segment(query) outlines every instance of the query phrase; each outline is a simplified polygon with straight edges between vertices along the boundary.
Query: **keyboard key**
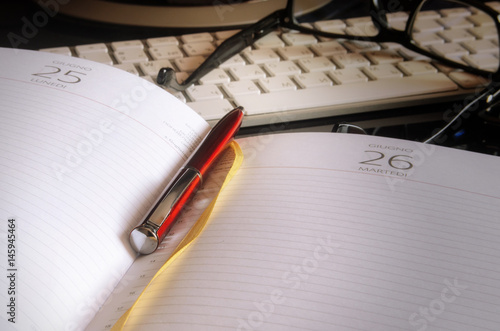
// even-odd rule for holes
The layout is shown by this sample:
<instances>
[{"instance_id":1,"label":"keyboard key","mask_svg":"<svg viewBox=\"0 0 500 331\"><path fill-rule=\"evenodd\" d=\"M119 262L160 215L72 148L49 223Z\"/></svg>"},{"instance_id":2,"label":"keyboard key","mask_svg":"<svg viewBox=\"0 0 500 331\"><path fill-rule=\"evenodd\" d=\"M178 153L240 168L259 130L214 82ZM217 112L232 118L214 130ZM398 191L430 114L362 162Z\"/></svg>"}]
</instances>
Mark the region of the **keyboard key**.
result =
<instances>
[{"instance_id":1,"label":"keyboard key","mask_svg":"<svg viewBox=\"0 0 500 331\"><path fill-rule=\"evenodd\" d=\"M313 35L309 34L297 33L292 32L288 33L284 33L281 38L289 45L309 45L314 44L318 42L316 38Z\"/></svg>"},{"instance_id":2,"label":"keyboard key","mask_svg":"<svg viewBox=\"0 0 500 331\"><path fill-rule=\"evenodd\" d=\"M446 43L444 44L438 44L430 46L430 49L437 54L444 57L449 58L456 57L460 57L468 54L468 50L464 48L458 44Z\"/></svg>"},{"instance_id":3,"label":"keyboard key","mask_svg":"<svg viewBox=\"0 0 500 331\"><path fill-rule=\"evenodd\" d=\"M191 72L195 70L197 68L204 62L205 58L201 56L194 56L192 57L188 57L176 59L175 58L174 62L179 69L180 71Z\"/></svg>"},{"instance_id":4,"label":"keyboard key","mask_svg":"<svg viewBox=\"0 0 500 331\"><path fill-rule=\"evenodd\" d=\"M357 53L371 51L376 51L381 49L380 45L378 43L372 42L361 41L353 40L348 40L350 41L345 41L343 44L346 48L352 52Z\"/></svg>"},{"instance_id":5,"label":"keyboard key","mask_svg":"<svg viewBox=\"0 0 500 331\"><path fill-rule=\"evenodd\" d=\"M360 36L372 36L377 35L378 31L378 30L375 26L370 17L370 19L360 23L352 26L348 26L345 30L345 33L349 35Z\"/></svg>"},{"instance_id":6,"label":"keyboard key","mask_svg":"<svg viewBox=\"0 0 500 331\"><path fill-rule=\"evenodd\" d=\"M481 39L479 40L467 41L460 44L464 47L471 53L475 54L482 53L498 53L499 49L499 47L489 39Z\"/></svg>"},{"instance_id":7,"label":"keyboard key","mask_svg":"<svg viewBox=\"0 0 500 331\"><path fill-rule=\"evenodd\" d=\"M462 59L468 64L473 67L481 69L488 69L494 72L498 69L499 65L499 58L493 54L487 53L482 53L484 54L479 54L465 55Z\"/></svg>"},{"instance_id":8,"label":"keyboard key","mask_svg":"<svg viewBox=\"0 0 500 331\"><path fill-rule=\"evenodd\" d=\"M469 20L463 17L454 17L451 16L447 17L441 18L437 20L439 24L443 25L446 29L463 29L470 28L474 27L474 24Z\"/></svg>"},{"instance_id":9,"label":"keyboard key","mask_svg":"<svg viewBox=\"0 0 500 331\"><path fill-rule=\"evenodd\" d=\"M403 48L403 46L397 43L393 42L383 42L385 43L381 43L382 50L386 50L397 51L402 48Z\"/></svg>"},{"instance_id":10,"label":"keyboard key","mask_svg":"<svg viewBox=\"0 0 500 331\"><path fill-rule=\"evenodd\" d=\"M260 94L260 89L251 81L246 80L244 81L237 81L224 84L221 86L231 99L232 98L239 95L247 95L251 94L253 95Z\"/></svg>"},{"instance_id":11,"label":"keyboard key","mask_svg":"<svg viewBox=\"0 0 500 331\"><path fill-rule=\"evenodd\" d=\"M337 41L327 41L325 42L320 42L311 46L311 48L317 55L322 56L330 56L338 54L346 54L347 50Z\"/></svg>"},{"instance_id":12,"label":"keyboard key","mask_svg":"<svg viewBox=\"0 0 500 331\"><path fill-rule=\"evenodd\" d=\"M433 19L422 19L421 20L419 16L419 20L416 21L414 25L414 30L417 32L436 32L441 31L445 28L443 26Z\"/></svg>"},{"instance_id":13,"label":"keyboard key","mask_svg":"<svg viewBox=\"0 0 500 331\"><path fill-rule=\"evenodd\" d=\"M375 80L391 78L399 77L403 77L403 76L402 72L397 69L394 65L390 64L381 64L379 65L373 65L368 67L364 67L362 70L370 79Z\"/></svg>"},{"instance_id":14,"label":"keyboard key","mask_svg":"<svg viewBox=\"0 0 500 331\"><path fill-rule=\"evenodd\" d=\"M212 43L208 42L200 42L198 43L184 44L182 49L186 52L187 56L207 56L211 54L215 49L215 47Z\"/></svg>"},{"instance_id":15,"label":"keyboard key","mask_svg":"<svg viewBox=\"0 0 500 331\"><path fill-rule=\"evenodd\" d=\"M192 101L199 101L215 99L222 99L223 95L217 86L213 85L199 85L197 86L192 86L187 89L186 93Z\"/></svg>"},{"instance_id":16,"label":"keyboard key","mask_svg":"<svg viewBox=\"0 0 500 331\"><path fill-rule=\"evenodd\" d=\"M240 54L237 54L235 55L220 65L219 64L219 68L227 69L228 68L235 66L241 66L246 65L246 63L244 59L242 58Z\"/></svg>"},{"instance_id":17,"label":"keyboard key","mask_svg":"<svg viewBox=\"0 0 500 331\"><path fill-rule=\"evenodd\" d=\"M144 62L140 62L139 64L139 68L145 76L150 76L155 78L156 80L156 77L160 69L164 67L173 67L173 66L169 60L154 60L152 61Z\"/></svg>"},{"instance_id":18,"label":"keyboard key","mask_svg":"<svg viewBox=\"0 0 500 331\"><path fill-rule=\"evenodd\" d=\"M313 72L311 73L306 73L299 75L294 76L294 79L300 87L304 89L309 88L314 88L322 86L329 86L333 84L332 80L328 78L329 77L325 74L321 72Z\"/></svg>"},{"instance_id":19,"label":"keyboard key","mask_svg":"<svg viewBox=\"0 0 500 331\"><path fill-rule=\"evenodd\" d=\"M282 58L286 60L296 60L304 58L311 58L315 55L305 46L285 46L287 47L279 48L277 51Z\"/></svg>"},{"instance_id":20,"label":"keyboard key","mask_svg":"<svg viewBox=\"0 0 500 331\"><path fill-rule=\"evenodd\" d=\"M139 49L143 50L144 46L140 40L130 40L128 41L124 41L112 42L111 45L113 51L117 51L127 49Z\"/></svg>"},{"instance_id":21,"label":"keyboard key","mask_svg":"<svg viewBox=\"0 0 500 331\"><path fill-rule=\"evenodd\" d=\"M346 19L346 24L347 22L348 28L346 29L347 33L347 34L351 34L359 36L363 36L372 35L374 34L373 31L377 31L374 27L372 18L367 16L363 17L359 17ZM352 34L348 31L353 28L354 28Z\"/></svg>"},{"instance_id":22,"label":"keyboard key","mask_svg":"<svg viewBox=\"0 0 500 331\"><path fill-rule=\"evenodd\" d=\"M319 30L321 31L335 33L343 33L345 29L347 26L345 22L339 19L334 19L336 20L327 20L316 22L314 23L314 27Z\"/></svg>"},{"instance_id":23,"label":"keyboard key","mask_svg":"<svg viewBox=\"0 0 500 331\"><path fill-rule=\"evenodd\" d=\"M181 38L182 42L188 44L186 43L205 42L212 42L213 38L211 34L209 33L195 33L193 34L189 34L181 36Z\"/></svg>"},{"instance_id":24,"label":"keyboard key","mask_svg":"<svg viewBox=\"0 0 500 331\"><path fill-rule=\"evenodd\" d=\"M259 79L258 82L259 84L266 93L289 90L295 90L298 88L297 87L289 77L285 76L277 76L275 77L271 77L263 79Z\"/></svg>"},{"instance_id":25,"label":"keyboard key","mask_svg":"<svg viewBox=\"0 0 500 331\"><path fill-rule=\"evenodd\" d=\"M363 17L349 18L345 20L345 21L348 26L363 26L367 24L367 23L371 23L372 21L371 17L365 16L367 17Z\"/></svg>"},{"instance_id":26,"label":"keyboard key","mask_svg":"<svg viewBox=\"0 0 500 331\"><path fill-rule=\"evenodd\" d=\"M487 81L483 78L479 76L470 73L459 71L454 71L449 74L449 77L455 82L462 87L467 89L468 88L474 88L478 86L485 85L487 84Z\"/></svg>"},{"instance_id":27,"label":"keyboard key","mask_svg":"<svg viewBox=\"0 0 500 331\"><path fill-rule=\"evenodd\" d=\"M406 27L406 20L402 21L398 20L396 20L392 22L389 21L391 28L396 29L394 30L404 31Z\"/></svg>"},{"instance_id":28,"label":"keyboard key","mask_svg":"<svg viewBox=\"0 0 500 331\"><path fill-rule=\"evenodd\" d=\"M265 78L266 76L265 72L257 65L253 64L251 65L233 67L229 69L229 73L237 80L256 80L260 78Z\"/></svg>"},{"instance_id":29,"label":"keyboard key","mask_svg":"<svg viewBox=\"0 0 500 331\"><path fill-rule=\"evenodd\" d=\"M132 63L148 61L149 59L142 49L136 49L132 48L130 49L123 49L119 51L114 52L114 56L118 63Z\"/></svg>"},{"instance_id":30,"label":"keyboard key","mask_svg":"<svg viewBox=\"0 0 500 331\"><path fill-rule=\"evenodd\" d=\"M230 82L230 78L223 69L218 68L211 71L200 79L200 84L219 84L228 83Z\"/></svg>"},{"instance_id":31,"label":"keyboard key","mask_svg":"<svg viewBox=\"0 0 500 331\"><path fill-rule=\"evenodd\" d=\"M358 67L362 67L370 65L370 61L361 54L357 53L347 53L349 54L344 54L334 55L332 58L335 64L341 68Z\"/></svg>"},{"instance_id":32,"label":"keyboard key","mask_svg":"<svg viewBox=\"0 0 500 331\"><path fill-rule=\"evenodd\" d=\"M447 42L451 43L455 43L475 40L475 37L471 34L464 30L460 29L449 29L451 30L446 30L438 32L438 35L442 38Z\"/></svg>"},{"instance_id":33,"label":"keyboard key","mask_svg":"<svg viewBox=\"0 0 500 331\"><path fill-rule=\"evenodd\" d=\"M448 75L452 72L456 71L457 69L451 66L446 65L439 62L434 62L433 60L432 65L435 66L438 70L438 72Z\"/></svg>"},{"instance_id":34,"label":"keyboard key","mask_svg":"<svg viewBox=\"0 0 500 331\"><path fill-rule=\"evenodd\" d=\"M494 27L494 22L491 17L485 14L476 14L469 16L467 19L475 25L475 26L480 27L490 28Z\"/></svg>"},{"instance_id":35,"label":"keyboard key","mask_svg":"<svg viewBox=\"0 0 500 331\"><path fill-rule=\"evenodd\" d=\"M306 72L328 71L331 70L335 69L335 66L328 58L324 57L314 57L316 58L306 59L300 59L298 62L299 66Z\"/></svg>"},{"instance_id":36,"label":"keyboard key","mask_svg":"<svg viewBox=\"0 0 500 331\"><path fill-rule=\"evenodd\" d=\"M444 39L442 38L437 34L433 32L424 32L422 33L416 33L414 34L414 38L418 43L420 45L425 47L431 45L436 44L440 44L444 43Z\"/></svg>"},{"instance_id":37,"label":"keyboard key","mask_svg":"<svg viewBox=\"0 0 500 331\"><path fill-rule=\"evenodd\" d=\"M224 99L214 99L212 100L206 100L194 102L187 102L186 104L192 109L202 116L206 121L214 120L218 120L223 117L223 116L234 108L228 100Z\"/></svg>"},{"instance_id":38,"label":"keyboard key","mask_svg":"<svg viewBox=\"0 0 500 331\"><path fill-rule=\"evenodd\" d=\"M491 39L499 41L498 40L498 32L490 27L486 26L477 26L475 27L467 30L478 39Z\"/></svg>"},{"instance_id":39,"label":"keyboard key","mask_svg":"<svg viewBox=\"0 0 500 331\"><path fill-rule=\"evenodd\" d=\"M164 59L171 60L178 59L184 57L184 55L178 46L173 45L171 46L164 46L151 48L148 50L151 57L155 60L160 60Z\"/></svg>"},{"instance_id":40,"label":"keyboard key","mask_svg":"<svg viewBox=\"0 0 500 331\"><path fill-rule=\"evenodd\" d=\"M397 64L398 69L402 71L405 75L409 76L425 74L436 73L438 72L437 68L433 66L433 65L426 61L408 61L404 62L401 62Z\"/></svg>"},{"instance_id":41,"label":"keyboard key","mask_svg":"<svg viewBox=\"0 0 500 331\"><path fill-rule=\"evenodd\" d=\"M423 11L419 12L418 18L423 21L428 20L434 20L440 18L441 16L439 12L431 10L427 10L429 11Z\"/></svg>"},{"instance_id":42,"label":"keyboard key","mask_svg":"<svg viewBox=\"0 0 500 331\"><path fill-rule=\"evenodd\" d=\"M277 48L284 47L285 45L284 41L277 35L275 33L271 33L261 38L254 43L254 45L257 49L272 48Z\"/></svg>"},{"instance_id":43,"label":"keyboard key","mask_svg":"<svg viewBox=\"0 0 500 331\"><path fill-rule=\"evenodd\" d=\"M403 57L396 52L394 51L386 50L382 50L384 51L378 51L366 52L364 55L374 64L378 64L397 63L403 61Z\"/></svg>"},{"instance_id":44,"label":"keyboard key","mask_svg":"<svg viewBox=\"0 0 500 331\"><path fill-rule=\"evenodd\" d=\"M404 48L399 49L398 52L400 54L407 60L422 61L420 60L425 61L425 60L429 61L429 58L424 55L421 54L408 49L403 47Z\"/></svg>"},{"instance_id":45,"label":"keyboard key","mask_svg":"<svg viewBox=\"0 0 500 331\"><path fill-rule=\"evenodd\" d=\"M348 84L366 82L368 81L368 77L358 68L354 67L349 67L351 68L339 69L328 72L329 77L337 84Z\"/></svg>"},{"instance_id":46,"label":"keyboard key","mask_svg":"<svg viewBox=\"0 0 500 331\"><path fill-rule=\"evenodd\" d=\"M459 7L457 8L442 9L438 12L440 12L440 14L446 17L463 17L470 16L472 13L466 8L461 8Z\"/></svg>"},{"instance_id":47,"label":"keyboard key","mask_svg":"<svg viewBox=\"0 0 500 331\"><path fill-rule=\"evenodd\" d=\"M500 2L496 1L489 1L485 3L485 4L498 12L500 12Z\"/></svg>"},{"instance_id":48,"label":"keyboard key","mask_svg":"<svg viewBox=\"0 0 500 331\"><path fill-rule=\"evenodd\" d=\"M395 12L393 13L387 13L387 18L389 23L392 24L397 22L401 22L406 23L408 19L408 14L404 12Z\"/></svg>"},{"instance_id":49,"label":"keyboard key","mask_svg":"<svg viewBox=\"0 0 500 331\"><path fill-rule=\"evenodd\" d=\"M259 49L257 50L247 51L243 52L243 56L252 64L261 64L271 62L278 62L280 59L278 55L271 49Z\"/></svg>"},{"instance_id":50,"label":"keyboard key","mask_svg":"<svg viewBox=\"0 0 500 331\"><path fill-rule=\"evenodd\" d=\"M57 47L40 49L40 51L57 54L65 55L70 56L72 55L71 50L69 47L63 46L65 47Z\"/></svg>"},{"instance_id":51,"label":"keyboard key","mask_svg":"<svg viewBox=\"0 0 500 331\"><path fill-rule=\"evenodd\" d=\"M146 39L146 43L148 47L152 48L156 47L169 46L174 46L179 44L177 38L170 36L168 37L164 37L152 38Z\"/></svg>"},{"instance_id":52,"label":"keyboard key","mask_svg":"<svg viewBox=\"0 0 500 331\"><path fill-rule=\"evenodd\" d=\"M90 53L105 53L109 52L107 46L103 43L94 43L96 44L91 44L75 46L75 50L77 55L81 57L82 55Z\"/></svg>"},{"instance_id":53,"label":"keyboard key","mask_svg":"<svg viewBox=\"0 0 500 331\"><path fill-rule=\"evenodd\" d=\"M272 63L268 63L264 65L264 69L272 76L276 76L285 75L289 76L302 73L300 69L294 62L290 61L282 61L280 62Z\"/></svg>"},{"instance_id":54,"label":"keyboard key","mask_svg":"<svg viewBox=\"0 0 500 331\"><path fill-rule=\"evenodd\" d=\"M184 82L189 76L190 75L186 72L184 72L180 71L182 72L177 72L175 73L176 79L179 82Z\"/></svg>"}]
</instances>

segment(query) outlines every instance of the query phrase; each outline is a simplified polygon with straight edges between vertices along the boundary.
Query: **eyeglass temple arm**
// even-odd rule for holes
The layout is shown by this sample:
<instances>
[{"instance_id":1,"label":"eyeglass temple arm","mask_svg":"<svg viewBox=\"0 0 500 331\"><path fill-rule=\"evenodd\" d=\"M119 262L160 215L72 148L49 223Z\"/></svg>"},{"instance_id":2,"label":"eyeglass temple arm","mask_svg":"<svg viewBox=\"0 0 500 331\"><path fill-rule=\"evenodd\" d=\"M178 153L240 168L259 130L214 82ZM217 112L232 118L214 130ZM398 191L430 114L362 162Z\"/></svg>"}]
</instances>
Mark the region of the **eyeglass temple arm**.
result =
<instances>
[{"instance_id":1,"label":"eyeglass temple arm","mask_svg":"<svg viewBox=\"0 0 500 331\"><path fill-rule=\"evenodd\" d=\"M276 28L280 23L283 11L279 10L237 33L223 42L183 83L179 83L176 78L174 69L170 68L161 68L157 77L157 83L176 90L181 91L186 89L199 79L212 70L216 68L221 64Z\"/></svg>"}]
</instances>

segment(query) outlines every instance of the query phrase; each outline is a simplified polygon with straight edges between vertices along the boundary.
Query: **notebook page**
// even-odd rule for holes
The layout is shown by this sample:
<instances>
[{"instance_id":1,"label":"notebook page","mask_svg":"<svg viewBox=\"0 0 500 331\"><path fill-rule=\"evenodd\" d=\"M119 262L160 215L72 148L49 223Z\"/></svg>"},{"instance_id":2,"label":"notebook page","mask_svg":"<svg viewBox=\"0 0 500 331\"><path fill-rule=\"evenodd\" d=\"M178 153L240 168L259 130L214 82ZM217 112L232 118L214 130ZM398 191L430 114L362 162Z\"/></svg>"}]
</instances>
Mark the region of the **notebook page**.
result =
<instances>
[{"instance_id":1,"label":"notebook page","mask_svg":"<svg viewBox=\"0 0 500 331\"><path fill-rule=\"evenodd\" d=\"M205 121L163 90L137 77L101 64L39 52L0 49L0 93L2 101L0 108L0 193L1 242L0 263L13 279L2 277L0 281L2 304L15 303L11 314L2 314L2 319L9 320L18 329L55 330L78 330L84 328L108 296L135 258L128 242L128 233L141 219L173 175L209 129ZM13 253L7 254L8 243L15 246Z\"/></svg>"},{"instance_id":2,"label":"notebook page","mask_svg":"<svg viewBox=\"0 0 500 331\"><path fill-rule=\"evenodd\" d=\"M197 240L150 289L150 298L139 303L125 329L226 330L495 330L500 322L500 269L499 178L495 175L500 164L499 158L407 142L368 136L337 134L290 134L238 140L246 158L238 173L222 194L210 224Z\"/></svg>"},{"instance_id":3,"label":"notebook page","mask_svg":"<svg viewBox=\"0 0 500 331\"><path fill-rule=\"evenodd\" d=\"M128 270L98 313L86 329L90 331L97 330L110 330L113 326L134 303L149 283L173 254L188 233L219 193L224 182L234 164L236 156L233 149L228 148L215 163L204 178L202 185L193 198L184 208L177 221L159 246L157 250L151 254L139 256Z\"/></svg>"}]
</instances>

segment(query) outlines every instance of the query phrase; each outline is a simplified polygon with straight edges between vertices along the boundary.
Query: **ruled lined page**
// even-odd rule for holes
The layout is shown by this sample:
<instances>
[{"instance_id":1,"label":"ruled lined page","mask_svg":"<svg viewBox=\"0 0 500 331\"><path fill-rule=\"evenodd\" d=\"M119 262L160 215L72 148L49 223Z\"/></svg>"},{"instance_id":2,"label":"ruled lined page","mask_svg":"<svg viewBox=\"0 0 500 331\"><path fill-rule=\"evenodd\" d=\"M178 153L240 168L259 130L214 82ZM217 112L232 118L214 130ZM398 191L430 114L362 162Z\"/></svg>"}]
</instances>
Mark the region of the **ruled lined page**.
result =
<instances>
[{"instance_id":1,"label":"ruled lined page","mask_svg":"<svg viewBox=\"0 0 500 331\"><path fill-rule=\"evenodd\" d=\"M13 280L0 277L0 301L4 307L13 300L16 304L13 316L3 313L2 319L14 318L15 326L23 330L75 330L84 328L109 295L135 258L128 242L128 233L142 218L179 167L208 130L208 125L196 114L163 90L132 75L105 65L46 53L0 49L0 96L0 214L1 234L0 265L14 274ZM13 255L7 255L7 246L11 242L15 247ZM15 225L13 232L8 226L10 218ZM8 287L14 287L12 294L7 291ZM6 241L10 233L14 241Z\"/></svg>"},{"instance_id":2,"label":"ruled lined page","mask_svg":"<svg viewBox=\"0 0 500 331\"><path fill-rule=\"evenodd\" d=\"M149 288L149 298L139 303L127 325L127 330L386 330L496 330L500 324L500 200L498 171L500 162L498 158L407 142L367 136L339 134L293 134L243 139L239 141L246 158L240 170L221 196L210 224L193 245Z\"/></svg>"},{"instance_id":3,"label":"ruled lined page","mask_svg":"<svg viewBox=\"0 0 500 331\"><path fill-rule=\"evenodd\" d=\"M215 163L204 178L203 183L193 198L184 208L177 221L161 243L156 251L151 254L138 256L102 307L85 330L109 330L134 303L152 279L172 255L182 240L187 236L191 229L216 197L234 164L236 155L233 149L228 148Z\"/></svg>"}]
</instances>

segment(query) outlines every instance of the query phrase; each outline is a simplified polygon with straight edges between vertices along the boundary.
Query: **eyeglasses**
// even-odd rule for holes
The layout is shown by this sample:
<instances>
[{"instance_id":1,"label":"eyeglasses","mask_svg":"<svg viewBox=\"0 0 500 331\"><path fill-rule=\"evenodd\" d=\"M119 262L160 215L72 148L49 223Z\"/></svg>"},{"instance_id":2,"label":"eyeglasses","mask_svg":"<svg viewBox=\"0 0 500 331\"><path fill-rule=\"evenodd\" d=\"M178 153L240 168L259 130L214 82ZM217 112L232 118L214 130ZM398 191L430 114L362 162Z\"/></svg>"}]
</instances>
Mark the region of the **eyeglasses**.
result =
<instances>
[{"instance_id":1,"label":"eyeglasses","mask_svg":"<svg viewBox=\"0 0 500 331\"><path fill-rule=\"evenodd\" d=\"M407 0L393 1L389 0L383 1L371 0L370 19L348 26L341 20L332 20L314 23L299 23L294 14L296 8L294 0L288 0L285 8L274 12L224 41L184 82L180 83L176 80L175 71L171 68L163 68L158 72L157 83L176 90L183 91L211 71L264 36L280 27L319 37L371 42L392 42L400 44L410 50L438 61L446 65L489 78L494 81L500 81L500 16L498 12L481 2L474 0L431 0L415 1ZM464 25L469 27L467 35L479 37L478 43L485 47L494 49L494 54L488 53L471 54L463 47L454 43L446 43L447 38L461 38L453 35L453 26ZM441 19L439 27L435 26L434 16L438 11L447 15ZM441 36L437 39L434 29L443 28L441 26L450 27L449 32L443 31Z\"/></svg>"}]
</instances>

